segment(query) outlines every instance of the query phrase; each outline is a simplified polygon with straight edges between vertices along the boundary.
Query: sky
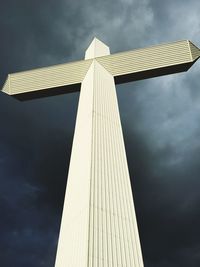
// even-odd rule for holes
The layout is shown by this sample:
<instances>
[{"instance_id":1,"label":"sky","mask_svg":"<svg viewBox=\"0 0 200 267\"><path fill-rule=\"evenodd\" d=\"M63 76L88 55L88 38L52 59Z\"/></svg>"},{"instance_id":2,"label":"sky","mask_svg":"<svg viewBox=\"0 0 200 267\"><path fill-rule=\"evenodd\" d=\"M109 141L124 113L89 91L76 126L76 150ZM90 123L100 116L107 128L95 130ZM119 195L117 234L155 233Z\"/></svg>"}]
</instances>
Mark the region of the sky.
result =
<instances>
[{"instance_id":1,"label":"sky","mask_svg":"<svg viewBox=\"0 0 200 267\"><path fill-rule=\"evenodd\" d=\"M200 142L199 138L200 134L200 62L197 61L188 72L160 77L117 86L118 99L134 199L145 267L189 267L200 267ZM0 267L53 267L54 264L68 169L77 109L79 93L75 93L21 102L0 92L0 243ZM7 74L20 71L82 59L86 49L95 35L110 47L111 53L184 39L189 39L200 47L200 1L172 0L165 1L153 0L56 0L44 0L40 1L26 0L0 0L0 86L4 83Z\"/></svg>"}]
</instances>

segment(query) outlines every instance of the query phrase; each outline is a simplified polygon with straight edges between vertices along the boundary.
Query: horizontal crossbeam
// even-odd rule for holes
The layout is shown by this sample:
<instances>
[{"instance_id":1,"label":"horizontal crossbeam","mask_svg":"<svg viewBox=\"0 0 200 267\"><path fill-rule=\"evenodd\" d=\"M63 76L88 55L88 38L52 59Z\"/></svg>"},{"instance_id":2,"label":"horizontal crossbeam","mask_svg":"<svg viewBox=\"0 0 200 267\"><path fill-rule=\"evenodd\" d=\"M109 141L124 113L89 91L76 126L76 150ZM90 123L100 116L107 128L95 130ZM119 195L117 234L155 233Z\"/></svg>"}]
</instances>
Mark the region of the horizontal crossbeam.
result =
<instances>
[{"instance_id":1,"label":"horizontal crossbeam","mask_svg":"<svg viewBox=\"0 0 200 267\"><path fill-rule=\"evenodd\" d=\"M146 48L138 49L130 51L113 54L109 56L101 57L96 60L107 69L115 78L116 84L124 83L149 78L175 73L186 71L189 69L200 56L200 50L188 40L185 40L172 43L158 45Z\"/></svg>"},{"instance_id":2,"label":"horizontal crossbeam","mask_svg":"<svg viewBox=\"0 0 200 267\"><path fill-rule=\"evenodd\" d=\"M146 48L139 49L97 57L96 59L106 70L112 74L117 84L138 80L150 78L158 76L187 71L200 56L200 50L194 44L187 40L171 43L158 45ZM11 74L9 74L5 83L2 91L19 99L22 100L33 98L72 92L80 90L80 86L92 62L92 59L88 59L64 64Z\"/></svg>"},{"instance_id":3,"label":"horizontal crossbeam","mask_svg":"<svg viewBox=\"0 0 200 267\"><path fill-rule=\"evenodd\" d=\"M93 60L83 60L70 63L56 65L48 67L40 68L32 70L9 74L5 83L2 91L7 94L15 97L19 99L19 100L23 100L61 94L64 93L68 93L80 90L80 85L84 78Z\"/></svg>"}]
</instances>

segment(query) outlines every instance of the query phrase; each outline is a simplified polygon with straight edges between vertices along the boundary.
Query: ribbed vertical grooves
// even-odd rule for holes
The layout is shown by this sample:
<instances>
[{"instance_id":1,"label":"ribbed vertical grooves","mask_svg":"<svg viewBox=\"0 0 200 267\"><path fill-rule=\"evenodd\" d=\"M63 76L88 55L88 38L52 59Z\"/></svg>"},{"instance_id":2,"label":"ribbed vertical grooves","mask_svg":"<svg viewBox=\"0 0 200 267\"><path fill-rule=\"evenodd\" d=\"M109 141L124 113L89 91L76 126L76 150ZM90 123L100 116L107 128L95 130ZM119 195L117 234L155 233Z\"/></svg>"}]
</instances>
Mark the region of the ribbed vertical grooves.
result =
<instances>
[{"instance_id":1,"label":"ribbed vertical grooves","mask_svg":"<svg viewBox=\"0 0 200 267\"><path fill-rule=\"evenodd\" d=\"M92 124L93 122L92 144L90 206L89 242L88 263L88 267L142 267L143 264L135 213L128 170L122 133L116 94L114 80L112 76L94 59L93 115Z\"/></svg>"}]
</instances>

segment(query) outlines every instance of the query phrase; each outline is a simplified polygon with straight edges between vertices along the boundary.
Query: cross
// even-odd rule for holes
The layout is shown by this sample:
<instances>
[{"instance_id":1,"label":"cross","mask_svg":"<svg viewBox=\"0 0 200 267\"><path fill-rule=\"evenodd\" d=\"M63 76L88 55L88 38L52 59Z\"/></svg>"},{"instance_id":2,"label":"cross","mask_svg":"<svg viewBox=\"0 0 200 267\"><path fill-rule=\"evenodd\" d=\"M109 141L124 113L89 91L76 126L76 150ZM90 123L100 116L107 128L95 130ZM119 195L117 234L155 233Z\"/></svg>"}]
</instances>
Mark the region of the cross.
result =
<instances>
[{"instance_id":1,"label":"cross","mask_svg":"<svg viewBox=\"0 0 200 267\"><path fill-rule=\"evenodd\" d=\"M144 267L131 187L122 131L115 86L117 84L175 73L187 71L200 56L200 50L190 41L186 40L118 53L110 54L109 47L95 37L86 51L84 60L12 74L9 74L1 91L18 99L23 100L52 95L67 93L80 90L80 95L67 184L56 257L55 267L140 267Z\"/></svg>"}]
</instances>

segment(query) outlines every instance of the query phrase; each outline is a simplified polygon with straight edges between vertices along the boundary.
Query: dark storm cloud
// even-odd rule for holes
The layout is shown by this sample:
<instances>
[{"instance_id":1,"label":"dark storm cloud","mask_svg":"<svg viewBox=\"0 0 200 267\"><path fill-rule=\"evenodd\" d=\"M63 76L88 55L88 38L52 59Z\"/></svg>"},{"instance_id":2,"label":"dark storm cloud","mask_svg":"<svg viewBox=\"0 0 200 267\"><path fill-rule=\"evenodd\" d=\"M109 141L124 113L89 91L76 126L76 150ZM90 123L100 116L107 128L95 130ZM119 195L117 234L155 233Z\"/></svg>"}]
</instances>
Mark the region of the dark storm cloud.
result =
<instances>
[{"instance_id":1,"label":"dark storm cloud","mask_svg":"<svg viewBox=\"0 0 200 267\"><path fill-rule=\"evenodd\" d=\"M112 50L122 49L126 46L132 48L136 45L137 39L141 40L143 35L146 35L146 28L150 27L152 19L152 12L149 10L147 1L134 2L130 1L92 1L84 0L80 2L76 1L42 1L39 3L30 0L26 1L9 1L2 1L0 13L0 29L2 33L1 56L4 66L5 71L12 72L34 67L43 66L60 62L64 62L70 58L77 59L83 57L84 52L88 44L95 35L104 38L107 43L114 43ZM126 35L130 35L130 31L134 36L127 41ZM145 13L142 23L140 23L140 14ZM120 33L121 39L117 38ZM123 27L126 23L127 27ZM109 32L113 32L112 36Z\"/></svg>"},{"instance_id":2,"label":"dark storm cloud","mask_svg":"<svg viewBox=\"0 0 200 267\"><path fill-rule=\"evenodd\" d=\"M200 110L199 79L200 66L198 61L188 73L157 78L121 86L117 88L129 166L136 206L145 263L146 267L190 266L195 267L200 265L200 250L199 232L200 216L199 211L200 195L199 188L200 164L199 119ZM66 174L69 162L78 98L77 94L67 95L21 103L1 93L0 100L0 181L1 185L0 202L1 217L0 226L0 262L2 267L43 266L54 266L55 255L66 180ZM0 83L2 84L7 73L84 58L84 52L93 37L97 36L108 44L113 52L188 38L200 46L200 22L199 15L200 5L199 1L150 1L146 0L92 1L60 1L46 0L38 2L29 0L15 1L6 1L0 2L0 32L1 36L0 53Z\"/></svg>"}]
</instances>

